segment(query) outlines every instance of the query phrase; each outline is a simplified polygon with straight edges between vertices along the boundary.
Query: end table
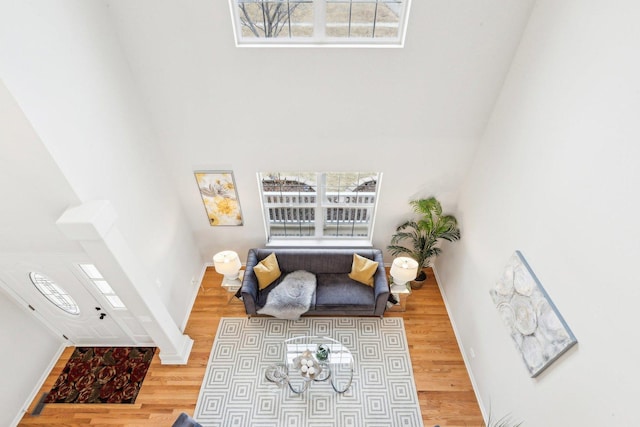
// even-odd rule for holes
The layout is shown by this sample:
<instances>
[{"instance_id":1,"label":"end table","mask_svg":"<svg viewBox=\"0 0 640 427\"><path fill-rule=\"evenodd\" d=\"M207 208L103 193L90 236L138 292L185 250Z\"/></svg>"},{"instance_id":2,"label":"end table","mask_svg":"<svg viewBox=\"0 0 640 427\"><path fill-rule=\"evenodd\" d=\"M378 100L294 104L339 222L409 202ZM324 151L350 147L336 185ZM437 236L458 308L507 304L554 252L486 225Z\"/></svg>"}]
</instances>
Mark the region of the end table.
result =
<instances>
[{"instance_id":1,"label":"end table","mask_svg":"<svg viewBox=\"0 0 640 427\"><path fill-rule=\"evenodd\" d=\"M391 308L387 308L387 311L393 311L402 312L406 311L406 303L408 298L411 293L410 289L407 285L403 285L391 284L390 289L391 294L398 300L398 304L394 304Z\"/></svg>"},{"instance_id":2,"label":"end table","mask_svg":"<svg viewBox=\"0 0 640 427\"><path fill-rule=\"evenodd\" d=\"M229 294L228 301L227 299L227 304L231 303L234 299L236 294L241 287L244 274L244 270L240 270L239 273L238 278L232 281L227 281L223 280L221 285ZM237 299L238 302L243 302L239 299Z\"/></svg>"}]
</instances>

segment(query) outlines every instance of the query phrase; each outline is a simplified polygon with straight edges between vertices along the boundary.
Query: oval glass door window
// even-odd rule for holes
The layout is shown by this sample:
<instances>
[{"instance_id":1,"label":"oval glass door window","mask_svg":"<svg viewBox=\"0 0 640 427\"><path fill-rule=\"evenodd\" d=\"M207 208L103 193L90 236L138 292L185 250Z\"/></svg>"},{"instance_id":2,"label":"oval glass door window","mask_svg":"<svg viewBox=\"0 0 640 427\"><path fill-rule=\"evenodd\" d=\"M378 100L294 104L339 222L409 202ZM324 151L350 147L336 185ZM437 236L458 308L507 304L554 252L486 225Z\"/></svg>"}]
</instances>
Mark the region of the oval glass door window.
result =
<instances>
[{"instance_id":1,"label":"oval glass door window","mask_svg":"<svg viewBox=\"0 0 640 427\"><path fill-rule=\"evenodd\" d=\"M80 311L79 306L67 292L54 282L43 274L35 272L31 272L29 275L30 279L40 293L46 297L53 304L65 312L72 315L79 315Z\"/></svg>"}]
</instances>

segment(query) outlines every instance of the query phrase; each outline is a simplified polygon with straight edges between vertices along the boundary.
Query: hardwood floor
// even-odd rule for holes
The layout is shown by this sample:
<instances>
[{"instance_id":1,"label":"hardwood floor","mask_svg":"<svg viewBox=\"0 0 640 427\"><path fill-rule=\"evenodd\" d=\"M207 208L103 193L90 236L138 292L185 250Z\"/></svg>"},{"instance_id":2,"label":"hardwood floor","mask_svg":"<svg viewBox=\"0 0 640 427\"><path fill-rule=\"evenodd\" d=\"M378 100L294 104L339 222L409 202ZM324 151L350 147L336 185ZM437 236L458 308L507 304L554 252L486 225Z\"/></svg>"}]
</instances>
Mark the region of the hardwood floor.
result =
<instances>
[{"instance_id":1,"label":"hardwood floor","mask_svg":"<svg viewBox=\"0 0 640 427\"><path fill-rule=\"evenodd\" d=\"M187 365L177 366L161 365L156 353L135 404L97 404L47 404L39 416L30 415L42 393L48 392L65 365L74 348L67 348L45 382L19 426L144 426L169 427L181 412L193 414L220 317L245 317L244 308L239 302L227 304L228 294L220 285L221 277L210 267L205 274L202 285L207 292L200 291L194 305L185 331L195 342ZM429 279L421 289L414 290L407 303L407 311L390 313L385 316L403 316L419 398L425 427L431 427L437 424L443 427L479 427L484 425L481 414L434 276L429 271Z\"/></svg>"}]
</instances>

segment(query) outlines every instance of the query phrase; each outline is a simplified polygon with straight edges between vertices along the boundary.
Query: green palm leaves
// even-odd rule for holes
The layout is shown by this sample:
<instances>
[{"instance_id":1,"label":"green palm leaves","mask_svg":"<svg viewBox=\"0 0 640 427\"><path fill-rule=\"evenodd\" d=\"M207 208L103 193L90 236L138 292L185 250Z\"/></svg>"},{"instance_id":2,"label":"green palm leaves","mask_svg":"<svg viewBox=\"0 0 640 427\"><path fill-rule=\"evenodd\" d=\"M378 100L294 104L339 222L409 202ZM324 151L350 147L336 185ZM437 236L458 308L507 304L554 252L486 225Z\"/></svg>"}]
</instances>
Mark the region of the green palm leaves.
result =
<instances>
[{"instance_id":1,"label":"green palm leaves","mask_svg":"<svg viewBox=\"0 0 640 427\"><path fill-rule=\"evenodd\" d=\"M442 251L438 244L438 240L442 239L453 242L460 239L461 235L455 217L451 215L443 215L440 202L434 197L411 201L410 203L415 213L419 215L418 220L409 220L397 227L396 232L392 237L391 243L387 248L393 256L407 254L416 260L421 267L429 267L431 259L438 256Z\"/></svg>"}]
</instances>

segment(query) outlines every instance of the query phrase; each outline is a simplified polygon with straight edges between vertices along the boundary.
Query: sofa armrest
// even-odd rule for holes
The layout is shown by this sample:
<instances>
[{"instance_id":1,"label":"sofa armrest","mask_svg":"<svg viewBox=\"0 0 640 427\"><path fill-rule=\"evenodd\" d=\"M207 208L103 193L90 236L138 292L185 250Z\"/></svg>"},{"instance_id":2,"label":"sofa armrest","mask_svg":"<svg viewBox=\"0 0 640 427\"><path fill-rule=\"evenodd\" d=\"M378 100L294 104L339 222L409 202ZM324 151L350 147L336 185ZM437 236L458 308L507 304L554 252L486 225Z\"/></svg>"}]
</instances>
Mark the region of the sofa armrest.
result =
<instances>
[{"instance_id":1,"label":"sofa armrest","mask_svg":"<svg viewBox=\"0 0 640 427\"><path fill-rule=\"evenodd\" d=\"M257 307L256 302L258 299L259 286L258 285L258 280L252 268L259 262L255 250L250 250L248 254L246 264L244 276L241 289L242 298L245 306L245 310L248 316L257 315Z\"/></svg>"},{"instance_id":2,"label":"sofa armrest","mask_svg":"<svg viewBox=\"0 0 640 427\"><path fill-rule=\"evenodd\" d=\"M390 292L389 285L384 265L382 253L378 250L374 257L374 261L378 262L378 268L374 276L374 292L375 304L374 315L383 316L385 311Z\"/></svg>"}]
</instances>

